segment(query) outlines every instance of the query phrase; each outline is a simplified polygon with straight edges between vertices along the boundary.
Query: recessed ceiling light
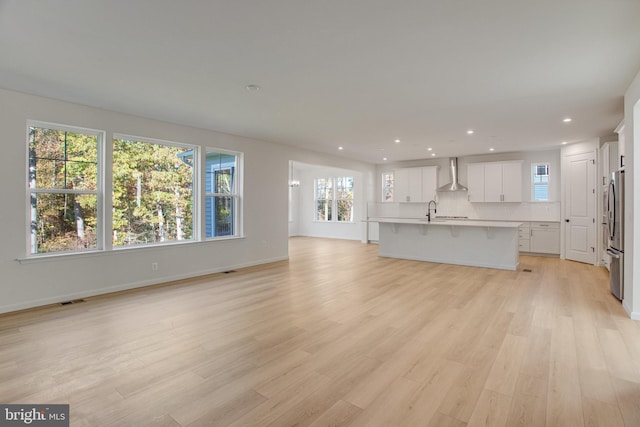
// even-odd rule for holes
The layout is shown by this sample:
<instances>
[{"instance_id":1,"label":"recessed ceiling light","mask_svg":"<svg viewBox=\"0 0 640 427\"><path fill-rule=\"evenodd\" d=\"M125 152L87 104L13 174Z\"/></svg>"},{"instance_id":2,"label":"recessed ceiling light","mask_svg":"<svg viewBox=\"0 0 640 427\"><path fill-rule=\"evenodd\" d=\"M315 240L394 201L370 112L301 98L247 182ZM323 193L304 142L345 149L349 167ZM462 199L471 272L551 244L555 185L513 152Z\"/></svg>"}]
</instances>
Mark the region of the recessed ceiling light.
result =
<instances>
[{"instance_id":1,"label":"recessed ceiling light","mask_svg":"<svg viewBox=\"0 0 640 427\"><path fill-rule=\"evenodd\" d=\"M561 141L563 142L560 144L565 145L569 142L565 141Z\"/></svg>"},{"instance_id":2,"label":"recessed ceiling light","mask_svg":"<svg viewBox=\"0 0 640 427\"><path fill-rule=\"evenodd\" d=\"M395 139L394 143L395 142L397 144L401 142L400 139Z\"/></svg>"},{"instance_id":3,"label":"recessed ceiling light","mask_svg":"<svg viewBox=\"0 0 640 427\"><path fill-rule=\"evenodd\" d=\"M467 130L467 134L472 135L470 134L474 134L474 131L472 129L468 129L470 130Z\"/></svg>"},{"instance_id":4,"label":"recessed ceiling light","mask_svg":"<svg viewBox=\"0 0 640 427\"><path fill-rule=\"evenodd\" d=\"M573 120L569 117L567 117L563 119L563 122L568 123L572 121Z\"/></svg>"},{"instance_id":5,"label":"recessed ceiling light","mask_svg":"<svg viewBox=\"0 0 640 427\"><path fill-rule=\"evenodd\" d=\"M431 156L436 156L436 153L432 153Z\"/></svg>"},{"instance_id":6,"label":"recessed ceiling light","mask_svg":"<svg viewBox=\"0 0 640 427\"><path fill-rule=\"evenodd\" d=\"M489 151L495 151L495 148L489 148Z\"/></svg>"},{"instance_id":7,"label":"recessed ceiling light","mask_svg":"<svg viewBox=\"0 0 640 427\"><path fill-rule=\"evenodd\" d=\"M339 150L343 150L343 147L341 146L338 147Z\"/></svg>"},{"instance_id":8,"label":"recessed ceiling light","mask_svg":"<svg viewBox=\"0 0 640 427\"><path fill-rule=\"evenodd\" d=\"M387 161L387 157L383 157L383 160L386 161Z\"/></svg>"},{"instance_id":9,"label":"recessed ceiling light","mask_svg":"<svg viewBox=\"0 0 640 427\"><path fill-rule=\"evenodd\" d=\"M432 151L432 148L430 147L426 150L431 151Z\"/></svg>"},{"instance_id":10,"label":"recessed ceiling light","mask_svg":"<svg viewBox=\"0 0 640 427\"><path fill-rule=\"evenodd\" d=\"M250 92L256 92L261 90L261 87L257 85L253 84L250 84L246 86L245 89Z\"/></svg>"}]
</instances>

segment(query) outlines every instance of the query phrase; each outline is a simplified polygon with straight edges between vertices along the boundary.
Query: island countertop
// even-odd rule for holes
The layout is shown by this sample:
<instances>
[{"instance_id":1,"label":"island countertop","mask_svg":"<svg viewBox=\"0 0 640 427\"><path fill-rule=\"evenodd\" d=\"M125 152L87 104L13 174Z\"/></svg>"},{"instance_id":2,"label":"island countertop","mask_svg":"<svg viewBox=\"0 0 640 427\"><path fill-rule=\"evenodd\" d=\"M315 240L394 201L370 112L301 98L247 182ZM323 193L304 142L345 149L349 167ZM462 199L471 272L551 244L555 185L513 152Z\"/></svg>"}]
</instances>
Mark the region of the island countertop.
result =
<instances>
[{"instance_id":1,"label":"island countertop","mask_svg":"<svg viewBox=\"0 0 640 427\"><path fill-rule=\"evenodd\" d=\"M523 222L511 221L477 220L457 219L433 219L429 222L426 218L403 218L381 217L369 217L368 222L388 223L397 224L414 224L423 225L446 226L482 227L503 228L518 228Z\"/></svg>"}]
</instances>

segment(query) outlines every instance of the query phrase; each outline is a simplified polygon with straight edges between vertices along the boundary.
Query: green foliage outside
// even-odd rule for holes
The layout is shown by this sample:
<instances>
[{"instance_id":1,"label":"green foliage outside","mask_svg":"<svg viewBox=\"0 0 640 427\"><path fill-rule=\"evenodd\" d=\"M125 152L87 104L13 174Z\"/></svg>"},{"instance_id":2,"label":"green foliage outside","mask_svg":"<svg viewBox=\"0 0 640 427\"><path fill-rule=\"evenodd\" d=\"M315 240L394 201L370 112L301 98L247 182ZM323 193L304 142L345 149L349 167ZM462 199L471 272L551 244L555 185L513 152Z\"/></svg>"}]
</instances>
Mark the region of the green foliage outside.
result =
<instances>
[{"instance_id":1,"label":"green foliage outside","mask_svg":"<svg viewBox=\"0 0 640 427\"><path fill-rule=\"evenodd\" d=\"M90 135L36 127L30 127L29 132L29 166L28 179L31 192L31 253L41 253L90 249L97 247L98 137ZM113 143L113 211L113 245L118 246L191 239L193 235L192 199L193 168L178 155L190 150L159 144L115 139Z\"/></svg>"},{"instance_id":2,"label":"green foliage outside","mask_svg":"<svg viewBox=\"0 0 640 427\"><path fill-rule=\"evenodd\" d=\"M97 194L80 194L57 192L67 190L97 190L97 139L95 135L86 135L42 128L30 127L29 132L29 188L34 189L46 189L52 192L31 193L31 240L32 252L50 252L96 248Z\"/></svg>"},{"instance_id":3,"label":"green foliage outside","mask_svg":"<svg viewBox=\"0 0 640 427\"><path fill-rule=\"evenodd\" d=\"M116 246L192 239L193 233L192 200L193 168L178 156L187 150L183 148L137 141L121 140L115 139L113 151L113 245Z\"/></svg>"}]
</instances>

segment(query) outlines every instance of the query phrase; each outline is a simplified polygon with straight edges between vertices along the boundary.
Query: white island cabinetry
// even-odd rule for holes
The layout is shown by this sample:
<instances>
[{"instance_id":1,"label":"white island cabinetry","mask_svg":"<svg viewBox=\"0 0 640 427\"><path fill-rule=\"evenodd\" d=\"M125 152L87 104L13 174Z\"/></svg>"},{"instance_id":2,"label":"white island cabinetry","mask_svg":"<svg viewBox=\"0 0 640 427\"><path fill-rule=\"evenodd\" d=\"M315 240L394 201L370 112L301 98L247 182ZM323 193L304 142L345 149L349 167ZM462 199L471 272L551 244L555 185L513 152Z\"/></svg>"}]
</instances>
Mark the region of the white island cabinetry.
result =
<instances>
[{"instance_id":1,"label":"white island cabinetry","mask_svg":"<svg viewBox=\"0 0 640 427\"><path fill-rule=\"evenodd\" d=\"M379 256L451 264L514 270L518 267L519 251L519 240L518 229L521 222L491 221L459 221L453 220L428 222L421 219L395 218L373 218L369 220L379 222Z\"/></svg>"}]
</instances>

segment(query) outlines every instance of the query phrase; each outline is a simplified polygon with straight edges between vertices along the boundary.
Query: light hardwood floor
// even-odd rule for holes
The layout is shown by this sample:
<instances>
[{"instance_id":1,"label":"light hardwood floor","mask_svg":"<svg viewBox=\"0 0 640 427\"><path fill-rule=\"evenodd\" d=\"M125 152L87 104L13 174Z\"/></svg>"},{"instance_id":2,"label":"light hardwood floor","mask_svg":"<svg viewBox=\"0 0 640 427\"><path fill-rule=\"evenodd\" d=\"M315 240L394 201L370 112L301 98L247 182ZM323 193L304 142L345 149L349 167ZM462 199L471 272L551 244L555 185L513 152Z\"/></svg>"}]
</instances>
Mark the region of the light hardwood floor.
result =
<instances>
[{"instance_id":1,"label":"light hardwood floor","mask_svg":"<svg viewBox=\"0 0 640 427\"><path fill-rule=\"evenodd\" d=\"M290 239L290 261L90 299L80 304L34 310L0 317L0 403L70 403L72 426L474 426L640 426L640 322L631 321L609 291L606 269L558 259L523 256L517 272L379 258L376 246L349 241L297 238Z\"/></svg>"}]
</instances>

